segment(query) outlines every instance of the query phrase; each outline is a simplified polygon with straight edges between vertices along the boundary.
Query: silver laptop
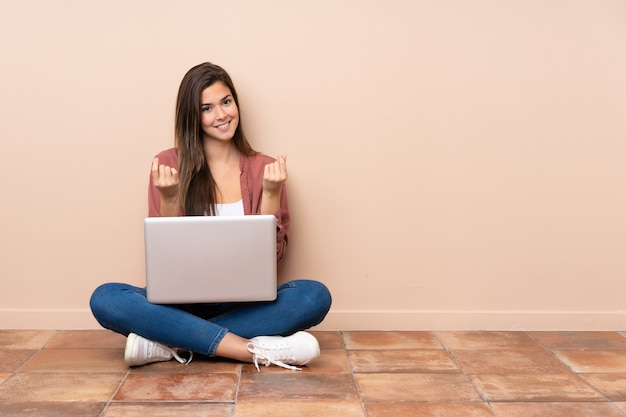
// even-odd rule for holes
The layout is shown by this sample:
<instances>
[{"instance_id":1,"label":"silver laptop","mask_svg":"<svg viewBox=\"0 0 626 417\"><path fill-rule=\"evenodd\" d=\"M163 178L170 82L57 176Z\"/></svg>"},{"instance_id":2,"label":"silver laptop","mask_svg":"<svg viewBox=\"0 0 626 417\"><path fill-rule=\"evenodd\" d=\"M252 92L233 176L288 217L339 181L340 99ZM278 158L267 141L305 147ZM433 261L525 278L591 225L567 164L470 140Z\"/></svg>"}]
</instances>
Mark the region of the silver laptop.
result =
<instances>
[{"instance_id":1,"label":"silver laptop","mask_svg":"<svg viewBox=\"0 0 626 417\"><path fill-rule=\"evenodd\" d=\"M276 257L276 220L274 215L249 215L245 216L208 216L156 217L146 218L144 222L147 296L149 302L160 304L229 302L268 301L276 299L277 272Z\"/></svg>"}]
</instances>

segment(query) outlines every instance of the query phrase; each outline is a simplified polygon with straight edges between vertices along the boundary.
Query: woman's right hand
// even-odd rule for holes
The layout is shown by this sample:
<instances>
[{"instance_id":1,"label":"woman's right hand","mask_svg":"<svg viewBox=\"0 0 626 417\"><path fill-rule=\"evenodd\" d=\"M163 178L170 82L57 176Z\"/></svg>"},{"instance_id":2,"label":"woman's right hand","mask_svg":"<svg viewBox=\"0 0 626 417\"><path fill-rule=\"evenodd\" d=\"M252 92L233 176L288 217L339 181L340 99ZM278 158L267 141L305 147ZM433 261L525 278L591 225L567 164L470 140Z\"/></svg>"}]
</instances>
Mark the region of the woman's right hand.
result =
<instances>
[{"instance_id":1,"label":"woman's right hand","mask_svg":"<svg viewBox=\"0 0 626 417\"><path fill-rule=\"evenodd\" d=\"M156 156L152 162L151 174L153 183L160 193L162 200L173 202L178 200L179 179L178 172L175 168L172 168L163 164L159 164L159 160Z\"/></svg>"}]
</instances>

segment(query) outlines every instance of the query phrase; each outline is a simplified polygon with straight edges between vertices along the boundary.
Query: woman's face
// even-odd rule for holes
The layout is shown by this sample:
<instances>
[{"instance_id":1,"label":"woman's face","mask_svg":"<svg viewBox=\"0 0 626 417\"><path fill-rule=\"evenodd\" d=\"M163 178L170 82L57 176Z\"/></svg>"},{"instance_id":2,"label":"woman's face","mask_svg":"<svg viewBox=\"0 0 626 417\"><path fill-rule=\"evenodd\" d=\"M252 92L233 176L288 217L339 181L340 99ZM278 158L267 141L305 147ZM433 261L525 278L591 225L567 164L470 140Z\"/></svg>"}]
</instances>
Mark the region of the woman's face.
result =
<instances>
[{"instance_id":1,"label":"woman's face","mask_svg":"<svg viewBox=\"0 0 626 417\"><path fill-rule=\"evenodd\" d=\"M239 115L237 106L229 88L221 82L216 82L202 91L201 99L201 122L204 140L209 139L223 141L227 141L232 139L237 128L239 120Z\"/></svg>"}]
</instances>

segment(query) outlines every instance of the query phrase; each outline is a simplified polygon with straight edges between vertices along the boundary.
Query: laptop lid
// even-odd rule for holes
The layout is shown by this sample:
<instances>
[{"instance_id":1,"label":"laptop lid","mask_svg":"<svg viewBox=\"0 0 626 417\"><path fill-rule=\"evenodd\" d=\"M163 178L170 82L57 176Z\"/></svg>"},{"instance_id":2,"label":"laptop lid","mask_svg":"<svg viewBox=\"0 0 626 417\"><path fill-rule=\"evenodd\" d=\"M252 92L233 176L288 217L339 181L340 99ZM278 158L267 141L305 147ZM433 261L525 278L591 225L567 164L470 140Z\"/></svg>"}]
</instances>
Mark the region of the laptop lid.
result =
<instances>
[{"instance_id":1,"label":"laptop lid","mask_svg":"<svg viewBox=\"0 0 626 417\"><path fill-rule=\"evenodd\" d=\"M146 218L144 222L147 296L149 302L161 304L228 302L267 301L276 299L277 274L276 255L276 220L274 215L248 215L244 216L206 216L154 217Z\"/></svg>"}]
</instances>

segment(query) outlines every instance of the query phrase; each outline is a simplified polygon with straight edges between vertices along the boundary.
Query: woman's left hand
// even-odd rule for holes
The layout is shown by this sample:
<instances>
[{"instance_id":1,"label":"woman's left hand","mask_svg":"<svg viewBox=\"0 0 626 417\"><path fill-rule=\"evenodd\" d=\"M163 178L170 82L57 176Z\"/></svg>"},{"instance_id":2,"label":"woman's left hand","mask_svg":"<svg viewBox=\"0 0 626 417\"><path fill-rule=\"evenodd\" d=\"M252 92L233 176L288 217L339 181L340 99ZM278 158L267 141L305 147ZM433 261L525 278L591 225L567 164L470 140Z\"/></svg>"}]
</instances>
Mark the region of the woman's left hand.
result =
<instances>
[{"instance_id":1,"label":"woman's left hand","mask_svg":"<svg viewBox=\"0 0 626 417\"><path fill-rule=\"evenodd\" d=\"M279 195L283 185L287 179L286 154L280 154L276 161L265 166L263 180L263 193L275 196Z\"/></svg>"}]
</instances>

